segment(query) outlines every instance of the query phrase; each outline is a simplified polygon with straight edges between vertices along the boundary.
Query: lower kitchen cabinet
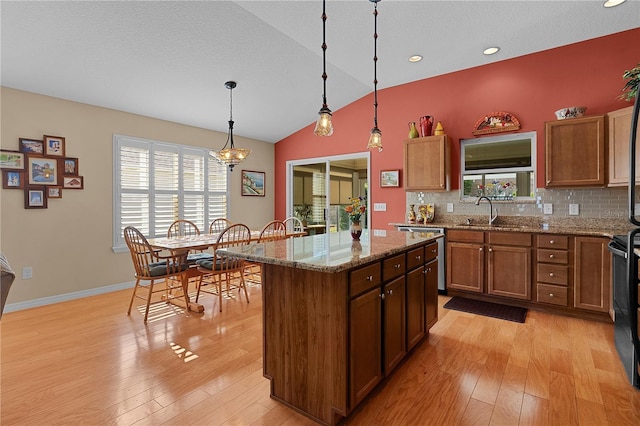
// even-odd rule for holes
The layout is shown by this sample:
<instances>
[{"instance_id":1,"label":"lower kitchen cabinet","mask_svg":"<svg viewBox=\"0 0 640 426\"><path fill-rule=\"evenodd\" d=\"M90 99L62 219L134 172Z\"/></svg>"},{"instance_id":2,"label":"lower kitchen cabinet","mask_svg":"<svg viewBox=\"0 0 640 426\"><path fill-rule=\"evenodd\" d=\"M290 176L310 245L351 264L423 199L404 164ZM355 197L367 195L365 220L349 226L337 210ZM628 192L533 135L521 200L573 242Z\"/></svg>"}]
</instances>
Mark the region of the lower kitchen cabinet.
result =
<instances>
[{"instance_id":1,"label":"lower kitchen cabinet","mask_svg":"<svg viewBox=\"0 0 640 426\"><path fill-rule=\"evenodd\" d=\"M480 231L469 231L451 230L447 232L447 252L446 256L447 262L447 289L460 290L478 293L484 293L484 273L485 269L484 242L484 232Z\"/></svg>"},{"instance_id":2,"label":"lower kitchen cabinet","mask_svg":"<svg viewBox=\"0 0 640 426\"><path fill-rule=\"evenodd\" d=\"M607 247L609 239L594 237L575 237L574 274L574 308L600 312L609 312L611 301L611 255Z\"/></svg>"},{"instance_id":3,"label":"lower kitchen cabinet","mask_svg":"<svg viewBox=\"0 0 640 426\"><path fill-rule=\"evenodd\" d=\"M425 287L424 266L421 266L407 273L406 284L406 296L407 303L406 310L407 350L411 350L426 334L426 324Z\"/></svg>"},{"instance_id":4,"label":"lower kitchen cabinet","mask_svg":"<svg viewBox=\"0 0 640 426\"><path fill-rule=\"evenodd\" d=\"M426 327L428 331L437 321L438 317L438 262L436 258L425 265L424 269L426 298Z\"/></svg>"},{"instance_id":5,"label":"lower kitchen cabinet","mask_svg":"<svg viewBox=\"0 0 640 426\"><path fill-rule=\"evenodd\" d=\"M383 301L384 311L384 337L383 341L384 349L384 373L386 377L398 364L403 359L407 352L406 343L406 313L405 308L406 304L405 275L397 278L384 286Z\"/></svg>"}]
</instances>

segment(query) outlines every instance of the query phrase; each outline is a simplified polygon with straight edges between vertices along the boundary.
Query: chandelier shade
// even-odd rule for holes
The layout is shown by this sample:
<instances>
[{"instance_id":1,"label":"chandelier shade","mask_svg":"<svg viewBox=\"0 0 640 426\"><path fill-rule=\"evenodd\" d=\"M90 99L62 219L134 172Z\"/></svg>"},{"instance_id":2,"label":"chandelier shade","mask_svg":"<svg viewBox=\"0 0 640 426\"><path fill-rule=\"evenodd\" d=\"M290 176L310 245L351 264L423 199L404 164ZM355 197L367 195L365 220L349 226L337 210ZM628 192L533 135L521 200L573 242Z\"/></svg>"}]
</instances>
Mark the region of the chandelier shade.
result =
<instances>
[{"instance_id":1,"label":"chandelier shade","mask_svg":"<svg viewBox=\"0 0 640 426\"><path fill-rule=\"evenodd\" d=\"M233 167L239 164L247 158L251 153L251 149L241 148L236 148L234 144L233 135L233 129L234 123L232 113L232 91L237 85L237 83L233 81L227 81L224 86L230 90L230 118L228 122L229 129L226 143L220 151L211 150L209 154L219 162L228 166L231 172L233 171Z\"/></svg>"},{"instance_id":2,"label":"chandelier shade","mask_svg":"<svg viewBox=\"0 0 640 426\"><path fill-rule=\"evenodd\" d=\"M318 113L319 115L313 132L318 136L330 136L333 134L332 117L332 113L327 104L326 93L326 82L327 78L326 67L326 51L327 47L326 42L326 21L327 17L325 8L326 4L326 0L323 0L323 12L321 17L323 24L323 41L322 45L323 55L323 72L322 76L323 80L323 103L321 108Z\"/></svg>"},{"instance_id":3,"label":"chandelier shade","mask_svg":"<svg viewBox=\"0 0 640 426\"><path fill-rule=\"evenodd\" d=\"M377 7L377 3L382 0L368 0L374 4L374 36L373 34L374 42L374 54L373 58L374 66L374 77L373 81L374 85L374 127L372 128L367 147L369 149L377 148L380 153L383 149L382 142L382 133L378 127L377 116L377 109L378 105L377 94L377 59L378 61L377 52L377 40L378 36L377 31L377 18L378 14Z\"/></svg>"}]
</instances>

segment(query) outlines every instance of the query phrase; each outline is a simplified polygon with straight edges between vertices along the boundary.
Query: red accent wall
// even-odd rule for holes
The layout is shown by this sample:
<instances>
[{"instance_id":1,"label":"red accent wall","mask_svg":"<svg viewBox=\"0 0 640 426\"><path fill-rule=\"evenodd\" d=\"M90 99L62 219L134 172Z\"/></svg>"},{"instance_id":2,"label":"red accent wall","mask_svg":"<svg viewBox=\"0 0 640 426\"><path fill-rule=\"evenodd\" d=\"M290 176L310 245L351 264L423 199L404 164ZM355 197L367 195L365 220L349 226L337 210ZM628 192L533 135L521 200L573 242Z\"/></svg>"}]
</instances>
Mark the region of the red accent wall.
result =
<instances>
[{"instance_id":1,"label":"red accent wall","mask_svg":"<svg viewBox=\"0 0 640 426\"><path fill-rule=\"evenodd\" d=\"M401 85L378 91L378 123L383 135L384 152L373 151L371 155L371 203L387 203L387 212L371 212L371 227L377 229L390 229L387 223L404 221L407 206L404 188L379 188L380 170L403 169L403 141L408 135L408 121L418 121L420 116L431 115L441 122L451 141L451 189L457 190L459 186L459 139L473 138L472 129L477 120L490 112L499 111L509 112L519 119L521 126L518 132L537 131L537 187L544 187L544 122L555 120L554 112L562 107L575 106L587 106L586 115L600 115L632 104L618 99L625 82L622 73L640 63L640 28L631 30L603 37ZM314 123L278 142L275 147L275 187L284 189L275 194L275 218L284 218L286 213L286 161L366 151L367 140L373 123L373 95L372 93L333 113L334 134L327 139L313 135ZM331 97L329 79L328 90L329 106ZM379 75L379 81L384 82L384 75Z\"/></svg>"}]
</instances>

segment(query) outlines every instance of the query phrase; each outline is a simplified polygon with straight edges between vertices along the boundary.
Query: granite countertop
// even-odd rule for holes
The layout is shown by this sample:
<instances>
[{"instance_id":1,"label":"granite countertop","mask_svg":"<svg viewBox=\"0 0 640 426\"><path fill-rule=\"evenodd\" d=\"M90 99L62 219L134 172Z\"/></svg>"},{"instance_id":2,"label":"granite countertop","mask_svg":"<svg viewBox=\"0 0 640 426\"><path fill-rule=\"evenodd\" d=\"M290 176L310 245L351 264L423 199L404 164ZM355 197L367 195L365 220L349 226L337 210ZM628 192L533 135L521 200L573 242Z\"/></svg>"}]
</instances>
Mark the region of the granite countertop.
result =
<instances>
[{"instance_id":1,"label":"granite countertop","mask_svg":"<svg viewBox=\"0 0 640 426\"><path fill-rule=\"evenodd\" d=\"M291 238L285 240L262 243L254 243L246 246L221 249L230 256L260 263L279 265L324 272L339 272L384 258L388 256L403 252L412 247L443 237L442 234L427 232L408 232L377 230L373 231L364 230L359 242L353 241L349 231Z\"/></svg>"},{"instance_id":2,"label":"granite countertop","mask_svg":"<svg viewBox=\"0 0 640 426\"><path fill-rule=\"evenodd\" d=\"M619 219L604 219L592 218L588 219L570 218L550 218L545 221L543 217L519 216L499 216L493 225L488 225L488 216L465 216L448 215L438 218L430 223L421 224L399 223L390 223L391 226L406 226L423 228L427 229L432 228L459 229L485 231L498 231L565 234L591 236L613 237L613 235L627 234L633 228L628 221ZM471 225L467 225L467 219L470 219Z\"/></svg>"}]
</instances>

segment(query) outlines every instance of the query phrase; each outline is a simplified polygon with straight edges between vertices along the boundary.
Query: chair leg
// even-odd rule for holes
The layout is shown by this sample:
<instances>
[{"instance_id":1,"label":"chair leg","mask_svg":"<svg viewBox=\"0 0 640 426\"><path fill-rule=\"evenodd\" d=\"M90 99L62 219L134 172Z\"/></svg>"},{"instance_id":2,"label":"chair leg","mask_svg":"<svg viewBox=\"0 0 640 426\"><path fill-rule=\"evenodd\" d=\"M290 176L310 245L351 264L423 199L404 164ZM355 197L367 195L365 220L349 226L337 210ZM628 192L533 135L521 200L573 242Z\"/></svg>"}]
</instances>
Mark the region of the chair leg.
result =
<instances>
[{"instance_id":1,"label":"chair leg","mask_svg":"<svg viewBox=\"0 0 640 426\"><path fill-rule=\"evenodd\" d=\"M249 299L248 294L246 287L244 276L244 274L242 273L240 273L240 286L243 290L244 288L245 297L247 301L247 303L249 303ZM240 292L240 289L239 290Z\"/></svg>"},{"instance_id":2,"label":"chair leg","mask_svg":"<svg viewBox=\"0 0 640 426\"><path fill-rule=\"evenodd\" d=\"M217 274L218 278L218 286L219 306L219 311L222 312L222 297L223 289L222 278L222 274ZM227 289L228 291L228 286Z\"/></svg>"},{"instance_id":3,"label":"chair leg","mask_svg":"<svg viewBox=\"0 0 640 426\"><path fill-rule=\"evenodd\" d=\"M137 292L140 279L137 279L135 284L134 287L133 292L129 306L127 313L129 316L132 308L133 302L135 298Z\"/></svg>"},{"instance_id":4,"label":"chair leg","mask_svg":"<svg viewBox=\"0 0 640 426\"><path fill-rule=\"evenodd\" d=\"M153 292L154 280L151 280L149 286L149 292L148 294L146 306L144 318L144 322L146 323L147 321L150 304Z\"/></svg>"}]
</instances>

